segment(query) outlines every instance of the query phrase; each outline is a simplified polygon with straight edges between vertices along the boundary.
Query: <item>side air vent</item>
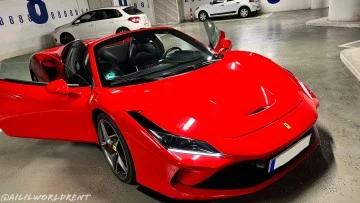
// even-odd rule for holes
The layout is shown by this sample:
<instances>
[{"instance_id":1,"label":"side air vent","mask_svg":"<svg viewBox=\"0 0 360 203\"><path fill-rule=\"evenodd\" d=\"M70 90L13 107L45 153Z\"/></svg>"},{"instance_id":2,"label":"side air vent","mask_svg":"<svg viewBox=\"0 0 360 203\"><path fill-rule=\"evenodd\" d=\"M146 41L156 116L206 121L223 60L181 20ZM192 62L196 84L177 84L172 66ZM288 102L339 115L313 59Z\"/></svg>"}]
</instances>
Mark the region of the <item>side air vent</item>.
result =
<instances>
[{"instance_id":1,"label":"side air vent","mask_svg":"<svg viewBox=\"0 0 360 203\"><path fill-rule=\"evenodd\" d=\"M145 117L139 112L135 111L129 111L128 114L140 124L146 128L149 129L155 130L161 132L165 131L151 121Z\"/></svg>"}]
</instances>

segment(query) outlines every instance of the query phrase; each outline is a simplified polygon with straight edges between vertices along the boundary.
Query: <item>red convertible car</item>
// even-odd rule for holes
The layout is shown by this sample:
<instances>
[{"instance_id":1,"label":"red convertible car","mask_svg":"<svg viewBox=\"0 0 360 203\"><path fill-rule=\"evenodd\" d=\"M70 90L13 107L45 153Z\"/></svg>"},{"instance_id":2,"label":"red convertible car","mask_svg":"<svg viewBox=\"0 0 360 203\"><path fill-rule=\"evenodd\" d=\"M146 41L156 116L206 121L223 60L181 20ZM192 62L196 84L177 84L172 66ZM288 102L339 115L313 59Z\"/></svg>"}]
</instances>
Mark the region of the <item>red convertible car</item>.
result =
<instances>
[{"instance_id":1,"label":"red convertible car","mask_svg":"<svg viewBox=\"0 0 360 203\"><path fill-rule=\"evenodd\" d=\"M255 192L269 185L291 170L309 155L319 143L319 136L316 127L318 100L305 84L301 82L291 73L267 58L254 53L242 51L231 51L231 41L225 38L225 33L217 29L212 22L204 22L205 28L210 40L208 46L175 29L167 27L160 27L127 32L88 42L77 40L62 47L53 48L34 55L30 62L31 81L8 79L0 80L0 127L8 136L43 139L48 139L95 143L100 145L111 169L121 181L131 184L137 183L174 199L193 200L215 199L236 196Z\"/></svg>"}]
</instances>

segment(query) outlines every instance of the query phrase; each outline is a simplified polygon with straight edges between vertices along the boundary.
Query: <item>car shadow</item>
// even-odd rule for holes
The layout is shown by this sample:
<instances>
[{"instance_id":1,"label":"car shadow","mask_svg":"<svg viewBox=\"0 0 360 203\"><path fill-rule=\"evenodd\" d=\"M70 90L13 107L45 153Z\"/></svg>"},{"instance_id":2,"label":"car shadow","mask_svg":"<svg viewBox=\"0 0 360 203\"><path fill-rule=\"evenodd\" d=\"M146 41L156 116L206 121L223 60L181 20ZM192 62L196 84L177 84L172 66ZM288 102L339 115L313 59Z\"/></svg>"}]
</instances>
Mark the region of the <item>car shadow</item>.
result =
<instances>
[{"instance_id":1,"label":"car shadow","mask_svg":"<svg viewBox=\"0 0 360 203\"><path fill-rule=\"evenodd\" d=\"M251 194L228 199L224 199L213 201L190 201L193 202L215 202L219 203L246 202L266 202L287 201L292 201L303 194L306 190L311 190L312 185L317 183L317 182L330 168L335 167L335 158L333 153L334 141L329 131L322 126L318 126L320 137L320 145L301 163L297 167L268 187L258 192ZM160 202L180 202L186 202L184 201L178 201L164 196L156 192L142 186L138 186L137 190L155 199Z\"/></svg>"}]
</instances>

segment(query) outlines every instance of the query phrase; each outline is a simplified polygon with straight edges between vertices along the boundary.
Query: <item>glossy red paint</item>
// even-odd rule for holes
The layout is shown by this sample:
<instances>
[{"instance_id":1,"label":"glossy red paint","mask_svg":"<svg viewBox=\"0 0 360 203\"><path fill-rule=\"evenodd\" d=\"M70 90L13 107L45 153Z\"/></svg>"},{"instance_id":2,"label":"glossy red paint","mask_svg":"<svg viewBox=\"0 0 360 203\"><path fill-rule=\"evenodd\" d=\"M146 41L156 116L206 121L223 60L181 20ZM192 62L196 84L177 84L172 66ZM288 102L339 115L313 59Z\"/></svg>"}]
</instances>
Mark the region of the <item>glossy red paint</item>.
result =
<instances>
[{"instance_id":1,"label":"glossy red paint","mask_svg":"<svg viewBox=\"0 0 360 203\"><path fill-rule=\"evenodd\" d=\"M232 48L232 44L231 40L226 38L226 35L224 31L220 31L220 39L218 44L217 45L214 49L215 50L218 52L223 52L230 51Z\"/></svg>"},{"instance_id":2,"label":"glossy red paint","mask_svg":"<svg viewBox=\"0 0 360 203\"><path fill-rule=\"evenodd\" d=\"M198 70L149 83L115 88L102 88L98 73L94 53L94 45L115 36L89 42L87 46L94 83L94 87L69 87L60 79L46 85L26 83L8 80L0 80L0 126L8 136L62 140L94 143L99 144L93 122L94 112L102 111L109 115L119 127L128 145L135 164L137 182L162 194L177 199L194 199L198 200L231 197L255 192L271 184L289 171L309 155L320 142L316 128L313 142L295 161L264 181L251 187L236 189L201 189L197 185L223 169L237 163L252 160L269 160L292 145L303 136L305 132L315 124L318 115L316 109L320 102L307 86L305 90L294 76L267 58L250 52L228 51L232 44L222 33L216 50L224 52L224 58L220 61ZM137 111L167 131L180 136L205 141L221 152L224 156L218 157L186 154L168 151L151 135L126 112ZM36 59L52 65L46 54L60 60L64 47L58 47L35 55ZM284 121L292 126L291 130L284 127ZM190 119L194 120L191 125L186 125ZM55 63L54 67L63 68ZM61 74L58 79L64 78ZM264 107L263 111L257 111Z\"/></svg>"}]
</instances>

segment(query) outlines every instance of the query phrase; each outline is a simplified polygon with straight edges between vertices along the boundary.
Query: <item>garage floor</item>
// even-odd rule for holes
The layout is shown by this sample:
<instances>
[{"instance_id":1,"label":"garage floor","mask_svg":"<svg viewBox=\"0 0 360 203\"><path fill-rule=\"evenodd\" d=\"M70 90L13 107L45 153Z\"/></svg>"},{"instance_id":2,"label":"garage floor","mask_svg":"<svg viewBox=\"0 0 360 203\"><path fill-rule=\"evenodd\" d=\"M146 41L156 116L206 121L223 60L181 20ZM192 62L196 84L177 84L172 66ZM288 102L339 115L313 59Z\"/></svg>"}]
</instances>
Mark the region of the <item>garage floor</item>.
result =
<instances>
[{"instance_id":1,"label":"garage floor","mask_svg":"<svg viewBox=\"0 0 360 203\"><path fill-rule=\"evenodd\" d=\"M305 161L294 170L269 187L257 193L220 202L290 202L358 202L360 197L360 83L342 63L339 57L340 49L339 45L358 40L360 36L360 28L348 29L304 26L306 21L326 16L328 10L320 10L274 13L268 18L247 20L215 21L219 28L224 30L229 38L233 40L234 49L250 50L267 56L290 70L311 87L320 99L321 105L319 109L320 115L318 124L321 135L321 146ZM141 187L122 184L112 173L108 167L102 152L94 145L53 141L20 139L9 138L0 132L0 195L8 193L39 194L92 194L87 202L146 202L171 201ZM28 77L27 70L21 70L28 59L29 55L5 61L1 67L3 72L23 77ZM180 29L202 40L207 41L201 23L188 23L179 26Z\"/></svg>"}]
</instances>

